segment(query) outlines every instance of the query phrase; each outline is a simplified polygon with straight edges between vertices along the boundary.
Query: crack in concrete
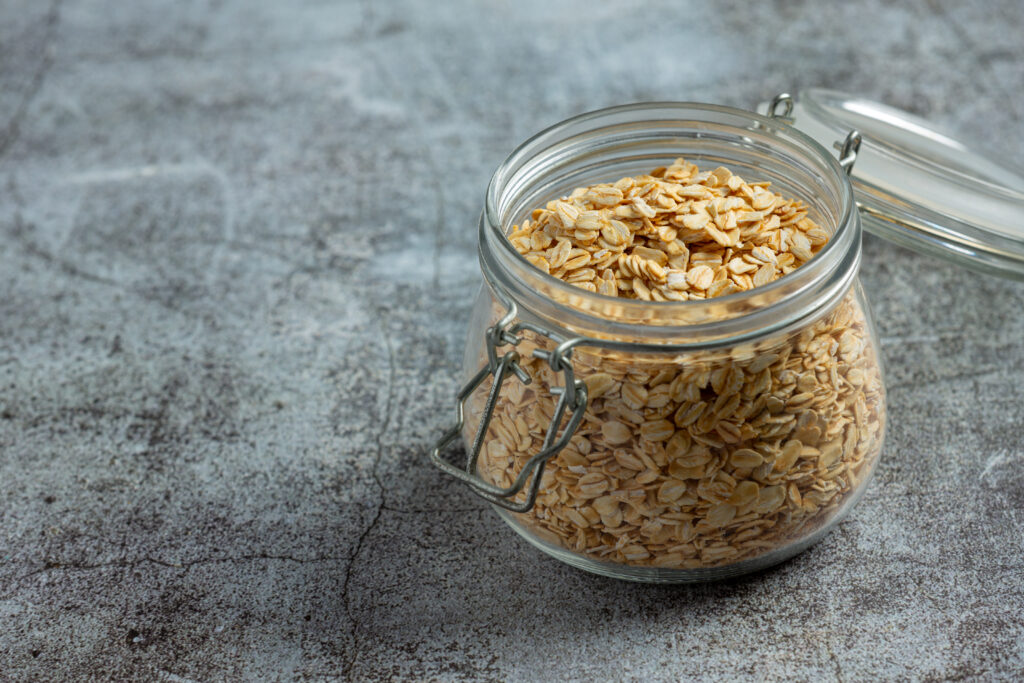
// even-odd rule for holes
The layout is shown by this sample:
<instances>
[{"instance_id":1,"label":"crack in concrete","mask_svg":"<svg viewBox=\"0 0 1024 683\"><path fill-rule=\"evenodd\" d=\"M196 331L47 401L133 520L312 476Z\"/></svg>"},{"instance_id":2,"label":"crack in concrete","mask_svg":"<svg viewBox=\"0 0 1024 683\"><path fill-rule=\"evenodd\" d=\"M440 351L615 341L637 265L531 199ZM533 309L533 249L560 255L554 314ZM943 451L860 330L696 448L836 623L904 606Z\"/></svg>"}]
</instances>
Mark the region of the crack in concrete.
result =
<instances>
[{"instance_id":1,"label":"crack in concrete","mask_svg":"<svg viewBox=\"0 0 1024 683\"><path fill-rule=\"evenodd\" d=\"M154 303L168 310L184 314L191 314L188 309L175 304L174 300L169 300L144 289L130 286L124 283L91 273L78 267L69 260L61 258L44 249L25 235L32 224L26 224L20 213L15 213L12 235L27 255L35 257L47 265L56 269L69 277L114 288L147 302ZM15 207L23 207L23 201L19 195L15 195Z\"/></svg>"},{"instance_id":2,"label":"crack in concrete","mask_svg":"<svg viewBox=\"0 0 1024 683\"><path fill-rule=\"evenodd\" d=\"M115 560L108 562L91 563L77 562L49 562L44 566L14 578L11 583L16 586L22 582L35 576L46 573L60 573L74 571L89 571L112 568L132 569L147 564L153 564L167 568L188 571L197 566L224 563L240 563L263 560L290 562L302 564L343 561L349 558L345 556L321 556L306 558L286 554L254 553L245 555L204 558L182 562L169 562L149 555L135 560ZM4 600L9 599L16 593L15 588L0 598Z\"/></svg>"},{"instance_id":3,"label":"crack in concrete","mask_svg":"<svg viewBox=\"0 0 1024 683\"><path fill-rule=\"evenodd\" d=\"M72 278L80 279L124 290L126 289L120 282L89 273L77 267L69 261L60 258L41 248L25 236L29 228L25 223L20 213L15 213L14 220L14 229L13 236L28 255L33 256Z\"/></svg>"},{"instance_id":4,"label":"crack in concrete","mask_svg":"<svg viewBox=\"0 0 1024 683\"><path fill-rule=\"evenodd\" d=\"M451 508L440 507L410 508L404 508L396 507L385 504L381 506L383 510L400 514L465 514L485 512L487 508L479 507Z\"/></svg>"},{"instance_id":5,"label":"crack in concrete","mask_svg":"<svg viewBox=\"0 0 1024 683\"><path fill-rule=\"evenodd\" d=\"M45 18L45 34L42 50L42 56L39 66L33 76L27 92L19 103L0 140L0 158L4 155L19 135L20 125L40 90L53 64L53 44L60 17L60 8L63 0L53 0Z\"/></svg>"},{"instance_id":6,"label":"crack in concrete","mask_svg":"<svg viewBox=\"0 0 1024 683\"><path fill-rule=\"evenodd\" d=\"M845 683L842 673L842 671L839 660L832 648L831 642L826 639L825 644L826 650L833 664L834 672L838 683Z\"/></svg>"},{"instance_id":7,"label":"crack in concrete","mask_svg":"<svg viewBox=\"0 0 1024 683\"><path fill-rule=\"evenodd\" d=\"M371 472L372 477L377 487L379 496L376 509L369 524L362 532L357 540L345 572L342 587L342 599L350 626L351 650L346 660L342 678L349 679L358 655L358 622L353 613L349 589L352 573L367 538L379 521L385 506L385 490L378 471L385 447L383 440L390 427L394 397L396 370L393 343L384 322L387 318L387 310L377 309L382 337L387 349L388 361L387 395L381 426L376 438L377 450Z\"/></svg>"}]
</instances>

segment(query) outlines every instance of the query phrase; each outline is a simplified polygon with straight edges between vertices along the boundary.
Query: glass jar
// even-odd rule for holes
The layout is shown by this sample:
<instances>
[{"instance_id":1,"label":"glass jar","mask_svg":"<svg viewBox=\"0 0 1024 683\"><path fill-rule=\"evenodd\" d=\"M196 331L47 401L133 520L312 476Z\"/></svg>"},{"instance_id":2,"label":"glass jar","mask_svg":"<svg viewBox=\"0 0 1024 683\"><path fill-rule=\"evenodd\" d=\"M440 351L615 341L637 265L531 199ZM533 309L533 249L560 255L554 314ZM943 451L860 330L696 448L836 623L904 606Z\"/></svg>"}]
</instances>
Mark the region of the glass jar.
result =
<instances>
[{"instance_id":1,"label":"glass jar","mask_svg":"<svg viewBox=\"0 0 1024 683\"><path fill-rule=\"evenodd\" d=\"M857 277L861 255L861 223L845 167L819 144L783 121L732 108L684 103L649 103L611 108L576 117L540 133L517 149L492 177L479 227L479 252L485 282L477 298L469 328L458 424L442 439L432 456L435 463L490 501L509 525L536 547L576 567L614 577L651 582L690 582L734 576L784 561L820 539L854 506L866 487L882 447L885 428L885 393L875 329ZM614 298L582 290L539 271L515 250L505 235L534 209L579 187L645 173L682 156L705 171L722 165L749 182L770 181L774 192L806 202L809 217L830 233L830 239L809 263L763 287L705 301L655 302ZM467 445L465 461L456 466L441 456L441 449L462 434Z\"/></svg>"}]
</instances>

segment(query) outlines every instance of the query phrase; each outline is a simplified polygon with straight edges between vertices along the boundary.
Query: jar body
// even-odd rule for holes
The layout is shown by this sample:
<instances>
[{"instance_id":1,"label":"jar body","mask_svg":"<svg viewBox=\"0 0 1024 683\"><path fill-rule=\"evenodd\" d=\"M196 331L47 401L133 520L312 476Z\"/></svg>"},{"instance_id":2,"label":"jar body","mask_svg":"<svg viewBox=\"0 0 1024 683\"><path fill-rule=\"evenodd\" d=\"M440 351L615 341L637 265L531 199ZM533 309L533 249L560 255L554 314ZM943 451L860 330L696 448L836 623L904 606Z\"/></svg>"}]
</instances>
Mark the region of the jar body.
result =
<instances>
[{"instance_id":1,"label":"jar body","mask_svg":"<svg viewBox=\"0 0 1024 683\"><path fill-rule=\"evenodd\" d=\"M511 526L534 545L572 565L601 574L644 581L681 582L714 579L752 571L785 560L819 539L852 507L868 483L884 439L885 395L874 329L862 291L856 283L836 306L796 329L751 343L683 354L575 348L572 359L575 376L588 386L588 405L582 422L567 446L546 464L535 505L523 514L496 509ZM512 376L501 386L478 462L478 475L497 486L508 487L539 448L552 421L562 377L532 350L552 351L554 341L528 332L517 348L529 385ZM483 331L504 315L504 307L485 285L478 296L470 329L464 372L468 380L487 360ZM467 401L466 443L470 443L479 427L487 385Z\"/></svg>"},{"instance_id":2,"label":"jar body","mask_svg":"<svg viewBox=\"0 0 1024 683\"><path fill-rule=\"evenodd\" d=\"M466 386L484 379L465 399L462 430L470 455L466 472L455 473L493 503L501 516L530 543L574 566L619 578L660 582L702 581L745 573L784 560L822 537L862 495L883 445L885 426L885 394L877 342L869 308L857 280L861 249L859 219L845 173L826 149L787 125L740 110L704 105L657 103L608 109L559 124L522 145L493 176L480 226L480 258L485 280L474 309L464 361ZM584 186L667 165L681 155L705 168L721 165L806 203L808 215L831 235L829 241L807 264L762 287L706 301L649 302L607 297L573 287L534 268L509 243L505 235L535 207ZM558 412L559 396L587 397L579 423ZM488 398L500 354L514 354L515 369ZM527 472L538 487L522 486ZM565 443L553 456L547 446ZM565 391L567 381L581 390Z\"/></svg>"}]
</instances>

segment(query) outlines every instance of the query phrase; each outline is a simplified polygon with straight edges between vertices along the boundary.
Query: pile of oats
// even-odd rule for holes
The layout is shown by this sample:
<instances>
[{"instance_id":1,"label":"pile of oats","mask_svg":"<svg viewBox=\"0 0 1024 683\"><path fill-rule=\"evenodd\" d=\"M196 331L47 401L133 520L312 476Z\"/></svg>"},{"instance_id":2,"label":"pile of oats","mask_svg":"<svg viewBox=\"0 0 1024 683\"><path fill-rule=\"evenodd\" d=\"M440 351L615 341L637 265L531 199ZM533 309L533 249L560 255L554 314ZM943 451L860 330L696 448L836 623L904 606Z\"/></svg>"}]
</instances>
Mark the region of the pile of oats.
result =
<instances>
[{"instance_id":1,"label":"pile of oats","mask_svg":"<svg viewBox=\"0 0 1024 683\"><path fill-rule=\"evenodd\" d=\"M530 219L513 228L508 240L536 267L580 288L611 296L658 301L681 301L723 296L769 283L807 262L829 239L828 233L807 217L807 207L800 201L786 199L768 189L768 183L747 183L724 167L701 173L696 166L680 158L669 167L654 170L650 175L624 178L614 183L576 189L572 194L534 211Z\"/></svg>"},{"instance_id":2,"label":"pile of oats","mask_svg":"<svg viewBox=\"0 0 1024 683\"><path fill-rule=\"evenodd\" d=\"M567 447L548 463L535 507L515 517L537 537L602 562L685 569L721 566L752 558L803 539L829 521L870 474L881 447L884 430L884 390L865 315L852 292L837 307L804 329L747 348L660 358L580 347L572 354L576 376L588 386L589 402L583 422ZM762 285L804 264L827 240L828 234L807 218L805 205L768 192L765 184L747 184L723 168L705 174L683 160L649 175L581 189L539 210L509 237L534 265L577 286L611 295L656 300L709 298ZM503 387L479 462L481 476L507 487L543 441L555 409L554 389L562 378L530 353L536 348L552 349L550 340L529 333L519 347L530 385L511 379ZM479 423L481 402L469 403L467 429L471 435Z\"/></svg>"}]
</instances>

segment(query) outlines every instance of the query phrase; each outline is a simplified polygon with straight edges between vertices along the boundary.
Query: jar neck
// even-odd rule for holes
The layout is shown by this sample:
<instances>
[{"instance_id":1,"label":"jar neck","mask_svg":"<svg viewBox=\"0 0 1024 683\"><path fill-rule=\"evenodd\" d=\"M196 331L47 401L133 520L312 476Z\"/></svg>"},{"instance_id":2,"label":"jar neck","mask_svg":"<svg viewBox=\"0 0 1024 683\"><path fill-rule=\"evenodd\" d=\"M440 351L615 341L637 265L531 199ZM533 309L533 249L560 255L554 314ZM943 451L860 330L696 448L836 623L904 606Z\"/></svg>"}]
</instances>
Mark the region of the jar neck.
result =
<instances>
[{"instance_id":1,"label":"jar neck","mask_svg":"<svg viewBox=\"0 0 1024 683\"><path fill-rule=\"evenodd\" d=\"M602 340L606 346L663 351L704 349L753 341L804 325L834 307L851 288L858 271L861 252L861 226L849 182L835 158L813 140L783 123L738 109L685 103L647 103L600 110L571 119L542 132L522 145L497 169L488 187L486 205L479 224L480 263L486 280L498 298L515 303L523 317L532 317L564 336L582 336ZM749 181L770 180L777 191L805 201L811 215L832 237L809 263L765 286L719 298L681 302L655 302L608 297L575 287L534 268L510 243L505 235L533 209L578 187L644 173L682 156L703 167L726 166Z\"/></svg>"}]
</instances>

